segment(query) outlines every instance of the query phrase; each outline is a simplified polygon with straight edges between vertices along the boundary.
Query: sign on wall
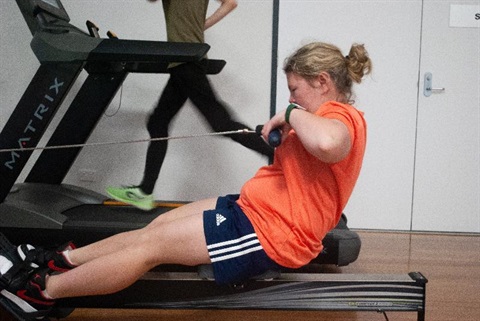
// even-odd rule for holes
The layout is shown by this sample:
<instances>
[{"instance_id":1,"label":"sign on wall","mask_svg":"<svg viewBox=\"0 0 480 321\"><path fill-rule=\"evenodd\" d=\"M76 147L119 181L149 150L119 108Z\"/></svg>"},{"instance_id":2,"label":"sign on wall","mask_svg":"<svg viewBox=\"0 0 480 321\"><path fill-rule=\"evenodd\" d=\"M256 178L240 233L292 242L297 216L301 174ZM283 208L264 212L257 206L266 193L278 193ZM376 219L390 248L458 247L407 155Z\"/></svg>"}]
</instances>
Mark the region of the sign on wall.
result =
<instances>
[{"instance_id":1,"label":"sign on wall","mask_svg":"<svg viewBox=\"0 0 480 321\"><path fill-rule=\"evenodd\" d=\"M459 27L476 28L480 28L480 5L470 5L450 4L450 27Z\"/></svg>"}]
</instances>

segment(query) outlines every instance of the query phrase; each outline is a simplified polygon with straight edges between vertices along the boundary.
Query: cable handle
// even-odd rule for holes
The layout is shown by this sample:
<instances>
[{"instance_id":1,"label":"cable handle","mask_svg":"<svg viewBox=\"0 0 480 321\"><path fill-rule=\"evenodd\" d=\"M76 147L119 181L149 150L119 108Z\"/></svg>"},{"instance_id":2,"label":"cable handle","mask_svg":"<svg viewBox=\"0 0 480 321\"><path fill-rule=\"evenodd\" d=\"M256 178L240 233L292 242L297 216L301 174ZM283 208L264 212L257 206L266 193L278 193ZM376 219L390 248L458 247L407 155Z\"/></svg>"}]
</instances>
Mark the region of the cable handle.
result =
<instances>
[{"instance_id":1,"label":"cable handle","mask_svg":"<svg viewBox=\"0 0 480 321\"><path fill-rule=\"evenodd\" d=\"M276 128L271 131L270 132L268 136L268 143L271 147L275 148L279 146L281 144L281 140L282 136L280 130L281 129ZM261 135L261 132L263 128L263 125L260 125L256 126L255 132L259 135Z\"/></svg>"}]
</instances>

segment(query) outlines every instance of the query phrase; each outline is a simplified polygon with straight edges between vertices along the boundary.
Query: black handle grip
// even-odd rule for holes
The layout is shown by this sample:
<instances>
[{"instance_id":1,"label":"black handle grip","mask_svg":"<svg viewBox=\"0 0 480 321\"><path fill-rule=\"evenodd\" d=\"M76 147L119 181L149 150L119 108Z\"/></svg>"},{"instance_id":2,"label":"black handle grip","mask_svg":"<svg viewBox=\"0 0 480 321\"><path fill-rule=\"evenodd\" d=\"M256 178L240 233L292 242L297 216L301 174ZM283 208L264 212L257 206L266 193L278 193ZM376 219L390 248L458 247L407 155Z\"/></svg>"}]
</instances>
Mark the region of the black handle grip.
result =
<instances>
[{"instance_id":1,"label":"black handle grip","mask_svg":"<svg viewBox=\"0 0 480 321\"><path fill-rule=\"evenodd\" d=\"M268 136L268 142L270 146L275 148L279 146L281 144L281 140L282 136L280 130L277 128L271 131ZM263 125L258 125L255 130L255 132L259 135L261 135L261 132L263 128Z\"/></svg>"},{"instance_id":2,"label":"black handle grip","mask_svg":"<svg viewBox=\"0 0 480 321\"><path fill-rule=\"evenodd\" d=\"M96 25L96 24L89 20L87 20L86 23L87 28L91 37L98 38L100 38L99 32L99 28Z\"/></svg>"}]
</instances>

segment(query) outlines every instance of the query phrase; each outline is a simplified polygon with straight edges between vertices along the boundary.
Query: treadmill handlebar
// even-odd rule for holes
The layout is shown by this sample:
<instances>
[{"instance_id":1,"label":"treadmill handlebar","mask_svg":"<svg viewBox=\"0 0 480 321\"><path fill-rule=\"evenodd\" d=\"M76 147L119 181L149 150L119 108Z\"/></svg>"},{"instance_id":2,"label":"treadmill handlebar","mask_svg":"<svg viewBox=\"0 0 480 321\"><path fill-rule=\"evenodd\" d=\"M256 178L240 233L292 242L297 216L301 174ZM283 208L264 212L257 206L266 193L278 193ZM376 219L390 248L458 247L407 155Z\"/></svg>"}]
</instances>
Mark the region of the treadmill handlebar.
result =
<instances>
[{"instance_id":1,"label":"treadmill handlebar","mask_svg":"<svg viewBox=\"0 0 480 321\"><path fill-rule=\"evenodd\" d=\"M208 44L196 43L179 43L155 41L111 39L96 38L80 32L76 32L72 30L63 30L63 32L52 32L52 30L43 30L35 33L31 43L31 47L37 58L41 63L62 62L78 62L82 61L87 62L149 62L153 63L157 62L186 62L197 61L205 57L210 47Z\"/></svg>"},{"instance_id":2,"label":"treadmill handlebar","mask_svg":"<svg viewBox=\"0 0 480 321\"><path fill-rule=\"evenodd\" d=\"M89 53L88 61L103 61L107 58L107 61L136 62L188 62L201 60L207 53L210 48L209 44L193 43L181 43L153 41L135 40L125 40L124 39L103 39L97 47Z\"/></svg>"}]
</instances>

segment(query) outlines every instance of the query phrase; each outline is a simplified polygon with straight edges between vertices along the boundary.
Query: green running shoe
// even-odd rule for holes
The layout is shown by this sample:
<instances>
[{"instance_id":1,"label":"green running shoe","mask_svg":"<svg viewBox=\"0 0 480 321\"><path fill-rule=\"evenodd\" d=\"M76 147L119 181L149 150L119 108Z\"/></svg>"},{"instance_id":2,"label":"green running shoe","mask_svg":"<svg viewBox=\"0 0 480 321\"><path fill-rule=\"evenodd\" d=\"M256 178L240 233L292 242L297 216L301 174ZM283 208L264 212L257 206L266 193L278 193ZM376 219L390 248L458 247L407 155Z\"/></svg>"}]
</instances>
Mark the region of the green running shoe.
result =
<instances>
[{"instance_id":1,"label":"green running shoe","mask_svg":"<svg viewBox=\"0 0 480 321\"><path fill-rule=\"evenodd\" d=\"M147 211L152 210L155 206L153 196L152 194L145 194L141 189L137 187L132 186L130 187L108 187L106 190L109 196L118 201L126 203L134 206L140 209Z\"/></svg>"}]
</instances>

